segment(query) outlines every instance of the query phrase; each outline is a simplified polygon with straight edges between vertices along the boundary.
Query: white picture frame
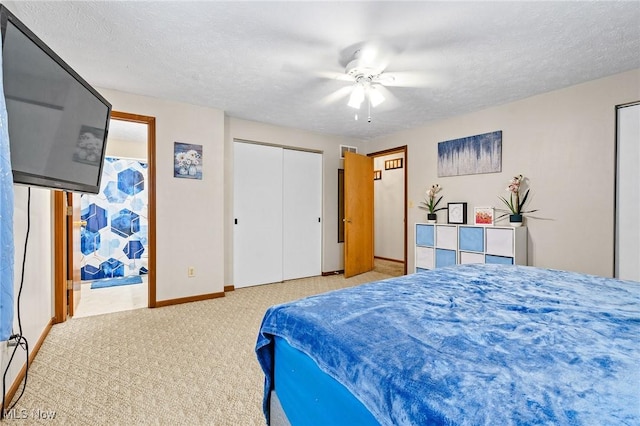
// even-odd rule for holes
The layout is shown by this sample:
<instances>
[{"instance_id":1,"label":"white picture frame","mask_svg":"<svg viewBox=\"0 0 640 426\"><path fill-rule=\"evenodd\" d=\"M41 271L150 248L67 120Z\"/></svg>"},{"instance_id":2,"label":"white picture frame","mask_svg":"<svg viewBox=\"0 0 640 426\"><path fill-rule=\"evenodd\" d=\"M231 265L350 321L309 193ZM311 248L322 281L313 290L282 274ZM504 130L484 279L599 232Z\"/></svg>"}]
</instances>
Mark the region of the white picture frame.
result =
<instances>
[{"instance_id":1,"label":"white picture frame","mask_svg":"<svg viewBox=\"0 0 640 426\"><path fill-rule=\"evenodd\" d=\"M467 224L467 202L451 202L447 204L447 224Z\"/></svg>"},{"instance_id":2,"label":"white picture frame","mask_svg":"<svg viewBox=\"0 0 640 426\"><path fill-rule=\"evenodd\" d=\"M493 226L495 219L495 212L493 207L474 207L474 225L487 226Z\"/></svg>"}]
</instances>

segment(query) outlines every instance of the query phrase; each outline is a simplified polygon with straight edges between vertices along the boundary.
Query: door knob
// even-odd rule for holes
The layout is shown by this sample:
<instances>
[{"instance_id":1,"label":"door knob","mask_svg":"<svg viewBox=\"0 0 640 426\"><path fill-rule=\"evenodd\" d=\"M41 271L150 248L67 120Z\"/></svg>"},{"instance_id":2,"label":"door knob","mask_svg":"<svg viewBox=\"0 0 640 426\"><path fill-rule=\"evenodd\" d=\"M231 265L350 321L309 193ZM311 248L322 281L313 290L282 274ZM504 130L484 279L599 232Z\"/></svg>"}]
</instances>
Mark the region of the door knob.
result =
<instances>
[{"instance_id":1,"label":"door knob","mask_svg":"<svg viewBox=\"0 0 640 426\"><path fill-rule=\"evenodd\" d=\"M83 220L79 221L75 221L74 220L73 225L77 225L81 226L86 227L87 223L87 221Z\"/></svg>"}]
</instances>

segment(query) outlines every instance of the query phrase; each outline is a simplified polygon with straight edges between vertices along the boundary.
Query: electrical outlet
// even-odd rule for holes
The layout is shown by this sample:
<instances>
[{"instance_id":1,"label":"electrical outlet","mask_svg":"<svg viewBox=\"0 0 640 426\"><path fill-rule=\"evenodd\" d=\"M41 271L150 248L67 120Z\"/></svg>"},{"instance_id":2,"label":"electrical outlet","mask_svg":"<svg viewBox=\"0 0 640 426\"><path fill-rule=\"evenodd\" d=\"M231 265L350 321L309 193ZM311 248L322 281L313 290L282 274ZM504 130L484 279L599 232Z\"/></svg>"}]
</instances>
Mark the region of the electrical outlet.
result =
<instances>
[{"instance_id":1,"label":"electrical outlet","mask_svg":"<svg viewBox=\"0 0 640 426\"><path fill-rule=\"evenodd\" d=\"M195 277L195 267L191 266L189 267L188 268L188 277Z\"/></svg>"}]
</instances>

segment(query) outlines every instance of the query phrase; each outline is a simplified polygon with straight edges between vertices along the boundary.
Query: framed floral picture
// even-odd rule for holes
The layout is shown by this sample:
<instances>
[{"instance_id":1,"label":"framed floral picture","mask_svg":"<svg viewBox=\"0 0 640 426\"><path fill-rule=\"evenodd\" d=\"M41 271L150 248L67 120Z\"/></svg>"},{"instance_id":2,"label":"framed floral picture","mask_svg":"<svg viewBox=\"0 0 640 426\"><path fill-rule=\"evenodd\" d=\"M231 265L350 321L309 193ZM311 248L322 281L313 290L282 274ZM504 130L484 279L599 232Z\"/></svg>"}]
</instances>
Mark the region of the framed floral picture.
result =
<instances>
[{"instance_id":1,"label":"framed floral picture","mask_svg":"<svg viewBox=\"0 0 640 426\"><path fill-rule=\"evenodd\" d=\"M474 207L474 225L486 225L490 226L494 224L494 207Z\"/></svg>"},{"instance_id":2,"label":"framed floral picture","mask_svg":"<svg viewBox=\"0 0 640 426\"><path fill-rule=\"evenodd\" d=\"M195 179L202 180L202 145L189 144L178 142L174 142L174 177L181 178Z\"/></svg>"}]
</instances>

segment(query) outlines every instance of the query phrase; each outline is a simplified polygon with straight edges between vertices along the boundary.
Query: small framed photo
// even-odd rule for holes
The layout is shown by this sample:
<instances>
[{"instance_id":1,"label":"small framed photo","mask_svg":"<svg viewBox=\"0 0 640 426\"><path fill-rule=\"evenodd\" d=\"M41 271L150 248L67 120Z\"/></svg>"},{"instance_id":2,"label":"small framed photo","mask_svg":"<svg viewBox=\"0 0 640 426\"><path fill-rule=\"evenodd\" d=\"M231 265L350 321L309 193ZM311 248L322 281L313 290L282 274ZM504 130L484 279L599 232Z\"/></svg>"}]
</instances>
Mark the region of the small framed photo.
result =
<instances>
[{"instance_id":1,"label":"small framed photo","mask_svg":"<svg viewBox=\"0 0 640 426\"><path fill-rule=\"evenodd\" d=\"M479 225L492 226L494 223L494 207L474 207L474 224Z\"/></svg>"},{"instance_id":2,"label":"small framed photo","mask_svg":"<svg viewBox=\"0 0 640 426\"><path fill-rule=\"evenodd\" d=\"M381 180L382 178L382 170L374 170L374 180Z\"/></svg>"},{"instance_id":3,"label":"small framed photo","mask_svg":"<svg viewBox=\"0 0 640 426\"><path fill-rule=\"evenodd\" d=\"M449 224L467 224L467 202L454 202L447 204L447 215Z\"/></svg>"},{"instance_id":4,"label":"small framed photo","mask_svg":"<svg viewBox=\"0 0 640 426\"><path fill-rule=\"evenodd\" d=\"M385 163L385 170L389 170L403 168L403 158L395 158L397 159L386 160Z\"/></svg>"}]
</instances>

